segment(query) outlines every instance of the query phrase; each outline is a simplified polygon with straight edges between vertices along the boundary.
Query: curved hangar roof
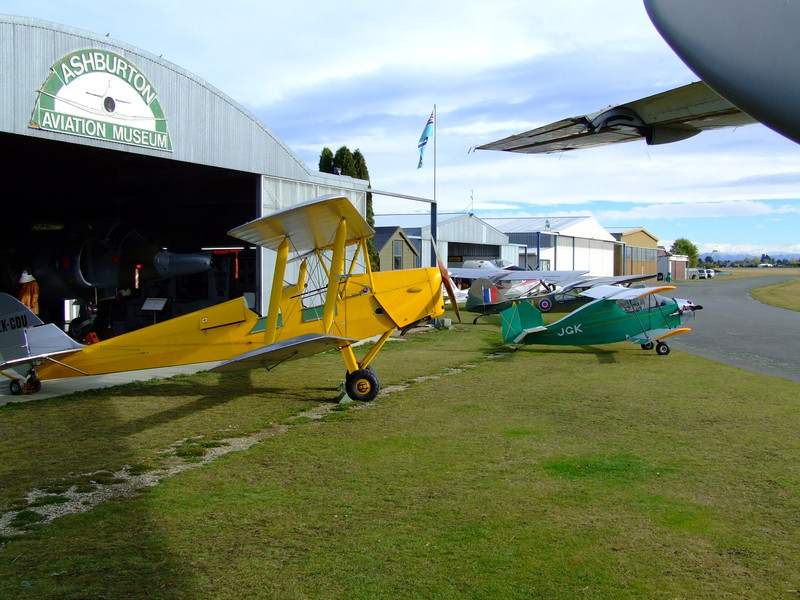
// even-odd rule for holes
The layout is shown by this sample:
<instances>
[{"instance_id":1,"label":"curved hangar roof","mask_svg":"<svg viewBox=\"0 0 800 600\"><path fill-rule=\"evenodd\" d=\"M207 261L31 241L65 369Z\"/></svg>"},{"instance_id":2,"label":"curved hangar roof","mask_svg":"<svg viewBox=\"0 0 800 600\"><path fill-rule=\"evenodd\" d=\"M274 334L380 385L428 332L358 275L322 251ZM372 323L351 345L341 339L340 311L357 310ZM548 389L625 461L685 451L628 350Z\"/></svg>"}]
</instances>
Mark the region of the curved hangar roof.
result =
<instances>
[{"instance_id":1,"label":"curved hangar roof","mask_svg":"<svg viewBox=\"0 0 800 600\"><path fill-rule=\"evenodd\" d=\"M203 244L231 242L224 232L258 215L257 200L270 212L325 193L365 192L368 182L313 171L253 115L223 93L186 70L142 50L110 38L40 20L0 15L0 67L4 83L0 92L0 135L6 171L15 181L5 181L6 189L16 189L22 201L36 201L39 216L44 211L53 219L67 219L71 213L91 211L97 217L115 218L135 226L161 227L166 231L194 229L195 236L207 234ZM218 208L225 203L224 215Z\"/></svg>"}]
</instances>

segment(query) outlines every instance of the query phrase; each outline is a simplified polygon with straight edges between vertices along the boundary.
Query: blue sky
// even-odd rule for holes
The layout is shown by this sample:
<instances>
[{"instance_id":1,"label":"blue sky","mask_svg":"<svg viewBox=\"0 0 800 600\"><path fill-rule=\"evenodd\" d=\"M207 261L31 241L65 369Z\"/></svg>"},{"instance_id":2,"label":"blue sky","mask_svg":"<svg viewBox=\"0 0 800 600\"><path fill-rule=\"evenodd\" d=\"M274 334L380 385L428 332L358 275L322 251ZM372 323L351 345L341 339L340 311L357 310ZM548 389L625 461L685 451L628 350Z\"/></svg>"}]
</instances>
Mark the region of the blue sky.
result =
<instances>
[{"instance_id":1,"label":"blue sky","mask_svg":"<svg viewBox=\"0 0 800 600\"><path fill-rule=\"evenodd\" d=\"M312 0L292 3L267 0L217 2L181 0L99 4L95 1L0 0L1 13L39 18L112 37L167 59L197 75L247 108L314 169L322 147L359 149L365 155L374 189L430 198L434 196L434 153L436 160L435 193L441 212L472 210L479 216L592 214L606 227L645 227L668 246L674 238L687 237L704 252L800 253L800 146L759 125L705 133L685 141L658 147L637 143L552 155L528 155L470 150L476 146L566 117L594 112L609 105L630 101L697 80L653 29L640 0L450 1L387 3L371 0L335 3ZM424 167L418 170L417 142L434 104L437 108L436 147L428 146ZM375 212L414 212L426 208L419 203L376 197Z\"/></svg>"}]
</instances>

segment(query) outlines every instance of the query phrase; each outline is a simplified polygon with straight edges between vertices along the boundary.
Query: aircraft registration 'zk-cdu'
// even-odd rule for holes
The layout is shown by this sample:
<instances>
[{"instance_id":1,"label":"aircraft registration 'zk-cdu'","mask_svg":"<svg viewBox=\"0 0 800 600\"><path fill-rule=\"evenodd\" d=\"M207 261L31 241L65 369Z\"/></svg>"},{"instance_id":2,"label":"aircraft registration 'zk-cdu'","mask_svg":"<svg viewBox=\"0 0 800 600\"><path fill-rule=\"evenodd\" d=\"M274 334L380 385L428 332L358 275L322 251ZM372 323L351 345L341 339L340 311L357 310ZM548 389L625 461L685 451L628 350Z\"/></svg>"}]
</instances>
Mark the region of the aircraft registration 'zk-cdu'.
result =
<instances>
[{"instance_id":1,"label":"aircraft registration 'zk-cdu'","mask_svg":"<svg viewBox=\"0 0 800 600\"><path fill-rule=\"evenodd\" d=\"M292 207L232 229L229 235L277 252L267 316L261 318L240 298L89 345L78 344L55 325L43 323L35 314L11 296L0 294L0 370L9 380L12 394L39 391L42 379L99 374L187 364L222 361L213 371L268 367L335 348L341 352L346 368L345 390L351 398L368 401L376 398L380 385L371 363L394 331L404 330L444 314L443 284L452 301L452 284L444 266L372 273L365 243L375 233L347 198L327 195ZM312 260L322 265L326 281L319 287L306 285ZM284 278L291 253L300 260L297 282L285 285ZM359 361L351 347L356 341L378 338Z\"/></svg>"}]
</instances>

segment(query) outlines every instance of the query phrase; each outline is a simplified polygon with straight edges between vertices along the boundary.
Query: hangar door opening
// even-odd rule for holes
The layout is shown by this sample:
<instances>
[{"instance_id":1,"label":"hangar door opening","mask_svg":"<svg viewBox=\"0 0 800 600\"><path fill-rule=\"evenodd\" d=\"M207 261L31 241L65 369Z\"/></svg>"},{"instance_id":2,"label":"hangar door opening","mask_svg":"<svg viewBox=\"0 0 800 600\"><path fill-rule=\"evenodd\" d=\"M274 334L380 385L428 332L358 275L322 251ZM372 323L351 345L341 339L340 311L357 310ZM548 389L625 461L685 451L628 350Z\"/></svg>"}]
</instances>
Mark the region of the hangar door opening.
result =
<instances>
[{"instance_id":1,"label":"hangar door opening","mask_svg":"<svg viewBox=\"0 0 800 600\"><path fill-rule=\"evenodd\" d=\"M39 286L39 314L42 319L67 326L63 300L70 298L83 313L91 302L96 332L101 338L164 320L244 294L257 294L256 251L227 235L227 231L257 217L260 204L260 175L246 173L90 146L0 133L0 153L4 166L3 182L7 220L0 255L0 291L16 296L24 270L31 271ZM166 299L159 311L142 311L146 298Z\"/></svg>"},{"instance_id":2,"label":"hangar door opening","mask_svg":"<svg viewBox=\"0 0 800 600\"><path fill-rule=\"evenodd\" d=\"M449 242L448 245L448 266L453 267L460 267L465 262L469 260L495 260L501 257L499 246L495 245Z\"/></svg>"}]
</instances>

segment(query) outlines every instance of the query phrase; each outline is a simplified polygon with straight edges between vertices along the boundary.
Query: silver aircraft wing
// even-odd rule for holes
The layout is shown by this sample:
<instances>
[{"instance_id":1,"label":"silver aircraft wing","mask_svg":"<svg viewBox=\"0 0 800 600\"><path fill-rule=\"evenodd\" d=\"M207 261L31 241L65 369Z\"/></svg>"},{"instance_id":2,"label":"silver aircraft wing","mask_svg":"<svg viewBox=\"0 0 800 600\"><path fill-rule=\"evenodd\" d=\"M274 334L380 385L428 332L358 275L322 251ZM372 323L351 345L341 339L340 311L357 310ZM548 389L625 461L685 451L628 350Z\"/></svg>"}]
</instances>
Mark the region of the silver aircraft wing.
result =
<instances>
[{"instance_id":1,"label":"silver aircraft wing","mask_svg":"<svg viewBox=\"0 0 800 600\"><path fill-rule=\"evenodd\" d=\"M701 81L690 84L628 103L610 106L595 113L569 118L477 147L481 150L497 150L521 153L552 153L644 139L648 145L663 144L686 139L706 130L746 125L757 122L726 100Z\"/></svg>"}]
</instances>

